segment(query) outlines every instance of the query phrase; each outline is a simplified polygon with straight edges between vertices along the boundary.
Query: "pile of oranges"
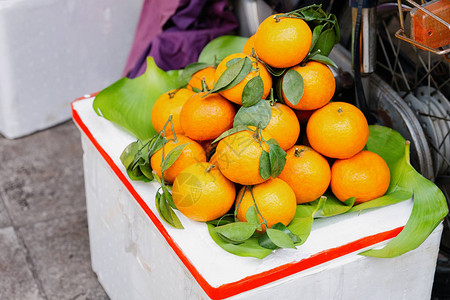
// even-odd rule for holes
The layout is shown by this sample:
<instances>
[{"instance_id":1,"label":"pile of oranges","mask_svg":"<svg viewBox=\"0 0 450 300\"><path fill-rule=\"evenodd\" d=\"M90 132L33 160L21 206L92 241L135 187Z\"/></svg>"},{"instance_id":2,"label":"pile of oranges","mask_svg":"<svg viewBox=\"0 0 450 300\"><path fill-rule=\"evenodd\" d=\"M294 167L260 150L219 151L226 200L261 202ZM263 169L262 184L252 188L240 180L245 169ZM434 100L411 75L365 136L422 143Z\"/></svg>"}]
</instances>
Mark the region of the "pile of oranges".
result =
<instances>
[{"instance_id":1,"label":"pile of oranges","mask_svg":"<svg viewBox=\"0 0 450 300\"><path fill-rule=\"evenodd\" d=\"M220 62L217 67L207 67L193 74L186 88L171 91L162 95L155 103L152 113L152 122L155 129L161 131L171 115L173 125L166 127L165 136L170 140L151 157L151 167L158 176L173 185L172 192L173 201L178 210L189 218L199 221L210 221L221 217L232 209L239 221L246 221L248 209L254 206L257 210L263 231L279 222L287 226L294 217L297 205L316 200L330 188L334 195L342 202L354 196L357 204L382 196L387 191L390 181L389 169L385 161L375 153L364 150L369 134L367 120L358 108L346 102L330 102L335 92L335 79L328 66L320 62L308 59L312 38L311 28L302 19L275 15L263 21L254 36L248 39L241 53L231 54ZM270 74L270 68L297 72L303 80L303 92L298 103L287 98L283 89L279 94L279 101L274 100L271 91L283 77L275 78ZM184 145L182 152L173 164L162 175L161 162L170 151L180 145ZM246 117L236 124L236 115L245 113ZM243 58L248 62L248 72L243 73ZM252 104L243 100L250 95L257 95L250 97ZM251 107L266 107L267 111L255 109ZM268 122L263 121L264 111Z\"/></svg>"}]
</instances>

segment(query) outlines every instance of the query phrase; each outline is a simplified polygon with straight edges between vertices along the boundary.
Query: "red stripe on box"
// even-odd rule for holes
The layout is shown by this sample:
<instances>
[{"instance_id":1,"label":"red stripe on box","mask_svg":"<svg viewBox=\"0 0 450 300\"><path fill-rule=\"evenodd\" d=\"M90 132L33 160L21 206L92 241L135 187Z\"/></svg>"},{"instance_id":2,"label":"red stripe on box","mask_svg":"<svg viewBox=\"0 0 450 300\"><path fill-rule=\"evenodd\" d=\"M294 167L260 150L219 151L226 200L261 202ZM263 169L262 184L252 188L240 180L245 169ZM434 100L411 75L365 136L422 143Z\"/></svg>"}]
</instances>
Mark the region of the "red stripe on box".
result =
<instances>
[{"instance_id":1,"label":"red stripe on box","mask_svg":"<svg viewBox=\"0 0 450 300\"><path fill-rule=\"evenodd\" d=\"M402 231L403 226L392 230L366 237L360 239L339 247L326 250L311 256L298 262L286 264L264 272L249 276L238 281L222 285L218 287L213 287L204 279L167 232L160 220L151 210L133 187L131 183L97 141L82 120L78 113L73 106L74 103L95 96L97 93L83 97L77 99L72 102L72 113L73 119L99 152L114 172L119 178L161 233L165 239L208 296L213 300L224 299L259 287L294 274L340 257L395 237Z\"/></svg>"}]
</instances>

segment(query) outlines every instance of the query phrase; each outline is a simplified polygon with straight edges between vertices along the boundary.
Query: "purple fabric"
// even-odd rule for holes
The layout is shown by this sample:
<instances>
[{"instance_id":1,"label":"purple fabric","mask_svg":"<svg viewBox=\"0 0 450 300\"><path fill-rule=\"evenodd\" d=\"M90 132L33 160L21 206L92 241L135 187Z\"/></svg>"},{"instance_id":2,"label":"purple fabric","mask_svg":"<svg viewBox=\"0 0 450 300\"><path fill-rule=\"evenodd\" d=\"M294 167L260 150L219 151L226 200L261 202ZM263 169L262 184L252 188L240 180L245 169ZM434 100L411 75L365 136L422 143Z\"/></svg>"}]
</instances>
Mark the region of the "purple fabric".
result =
<instances>
[{"instance_id":1,"label":"purple fabric","mask_svg":"<svg viewBox=\"0 0 450 300\"><path fill-rule=\"evenodd\" d=\"M133 43L127 62L123 76L127 76L131 70L132 70L138 65L142 65L145 61L151 41L159 34L163 31L163 27L170 18L176 11L177 7L179 6L179 2L183 2L185 0L145 0L142 9L141 14L136 31Z\"/></svg>"},{"instance_id":2,"label":"purple fabric","mask_svg":"<svg viewBox=\"0 0 450 300\"><path fill-rule=\"evenodd\" d=\"M129 65L125 71L126 76L133 78L142 74L145 70L146 66L145 61L147 56L153 56L157 65L164 70L170 70L183 68L188 64L196 61L202 49L208 42L217 37L226 34L230 32L238 27L238 22L235 16L228 8L227 0L179 0L178 8L174 15L165 23L163 31L147 42L147 47L141 47L140 53L134 49L134 45L129 59L135 62L133 66ZM141 19L147 19L152 12L148 10L142 10ZM137 31L146 29L143 26L141 30L139 27ZM143 39L139 45L145 42ZM139 37L143 37L142 33Z\"/></svg>"}]
</instances>

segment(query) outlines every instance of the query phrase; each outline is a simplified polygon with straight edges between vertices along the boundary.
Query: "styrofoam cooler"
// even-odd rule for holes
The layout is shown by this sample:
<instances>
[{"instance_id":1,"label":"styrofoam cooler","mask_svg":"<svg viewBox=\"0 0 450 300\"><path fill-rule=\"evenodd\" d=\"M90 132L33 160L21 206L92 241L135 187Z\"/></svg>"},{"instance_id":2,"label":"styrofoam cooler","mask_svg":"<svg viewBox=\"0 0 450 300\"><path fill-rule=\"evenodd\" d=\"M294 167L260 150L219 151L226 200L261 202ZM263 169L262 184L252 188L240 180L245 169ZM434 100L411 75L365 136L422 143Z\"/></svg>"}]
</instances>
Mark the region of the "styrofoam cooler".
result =
<instances>
[{"instance_id":1,"label":"styrofoam cooler","mask_svg":"<svg viewBox=\"0 0 450 300\"><path fill-rule=\"evenodd\" d=\"M72 105L74 120L82 132L86 194L92 266L105 290L112 299L325 299L430 299L433 279L442 229L440 224L420 247L396 258L383 259L357 255L364 250L383 246L400 232L407 221L412 209L412 200L404 201L394 205L315 220L309 239L296 250L290 249L278 249L263 259L236 256L225 251L213 242L204 223L191 221L176 211L185 229L175 229L164 223L156 211L154 197L158 187L157 183L134 182L129 179L119 157L123 149L135 139L117 126L95 114L92 107L93 98L75 100Z\"/></svg>"},{"instance_id":2,"label":"styrofoam cooler","mask_svg":"<svg viewBox=\"0 0 450 300\"><path fill-rule=\"evenodd\" d=\"M84 93L97 91L121 78L131 46L142 6L143 0L21 0L1 0L0 5L0 133L9 138L17 138L54 125L71 118L70 101Z\"/></svg>"}]
</instances>

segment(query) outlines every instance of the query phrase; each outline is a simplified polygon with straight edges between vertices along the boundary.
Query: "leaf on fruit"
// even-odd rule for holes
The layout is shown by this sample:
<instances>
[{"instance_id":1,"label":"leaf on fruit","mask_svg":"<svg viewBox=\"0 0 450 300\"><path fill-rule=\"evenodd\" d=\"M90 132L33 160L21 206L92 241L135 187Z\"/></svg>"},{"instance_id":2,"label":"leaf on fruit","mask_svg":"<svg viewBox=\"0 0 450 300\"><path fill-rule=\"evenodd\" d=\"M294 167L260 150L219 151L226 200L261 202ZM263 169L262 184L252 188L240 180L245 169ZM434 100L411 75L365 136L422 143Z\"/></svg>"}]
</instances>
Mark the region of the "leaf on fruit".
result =
<instances>
[{"instance_id":1,"label":"leaf on fruit","mask_svg":"<svg viewBox=\"0 0 450 300\"><path fill-rule=\"evenodd\" d=\"M214 140L211 144L213 144L217 142L226 137L241 131L248 130L250 130L247 125L238 125L221 134L218 138Z\"/></svg>"},{"instance_id":2,"label":"leaf on fruit","mask_svg":"<svg viewBox=\"0 0 450 300\"><path fill-rule=\"evenodd\" d=\"M311 52L312 53L320 49L320 54L324 56L328 56L335 44L336 39L335 35L335 31L334 28L329 28L327 29L321 33L314 47Z\"/></svg>"},{"instance_id":3,"label":"leaf on fruit","mask_svg":"<svg viewBox=\"0 0 450 300\"><path fill-rule=\"evenodd\" d=\"M268 151L263 150L261 154L259 164L259 168L260 176L265 180L269 179L271 175L271 169L272 171L270 160L270 156Z\"/></svg>"},{"instance_id":4,"label":"leaf on fruit","mask_svg":"<svg viewBox=\"0 0 450 300\"><path fill-rule=\"evenodd\" d=\"M264 85L261 77L258 75L248 81L243 90L242 97L243 108L244 107L250 107L258 103L262 99L264 92Z\"/></svg>"},{"instance_id":5,"label":"leaf on fruit","mask_svg":"<svg viewBox=\"0 0 450 300\"><path fill-rule=\"evenodd\" d=\"M195 62L186 66L181 72L180 77L185 81L189 81L192 76L199 71L211 66L212 66L212 64L206 63Z\"/></svg>"},{"instance_id":6,"label":"leaf on fruit","mask_svg":"<svg viewBox=\"0 0 450 300\"><path fill-rule=\"evenodd\" d=\"M283 77L281 85L283 93L286 98L292 105L296 105L299 103L304 91L304 82L302 76L296 71L290 68Z\"/></svg>"},{"instance_id":7,"label":"leaf on fruit","mask_svg":"<svg viewBox=\"0 0 450 300\"><path fill-rule=\"evenodd\" d=\"M322 30L325 25L318 25L314 27L312 34L312 40L309 52L314 52L311 50L313 50L318 40L320 35L322 32Z\"/></svg>"},{"instance_id":8,"label":"leaf on fruit","mask_svg":"<svg viewBox=\"0 0 450 300\"><path fill-rule=\"evenodd\" d=\"M211 90L210 93L217 92L223 89L231 83L238 75L241 71L243 67L245 62L245 58L240 58L235 61L235 62L225 69L225 70L218 79L214 86Z\"/></svg>"},{"instance_id":9,"label":"leaf on fruit","mask_svg":"<svg viewBox=\"0 0 450 300\"><path fill-rule=\"evenodd\" d=\"M258 217L258 214L255 205L251 205L253 206L250 206L246 213L246 219L248 223L259 226L260 225L260 221Z\"/></svg>"},{"instance_id":10,"label":"leaf on fruit","mask_svg":"<svg viewBox=\"0 0 450 300\"><path fill-rule=\"evenodd\" d=\"M321 62L321 63L326 64L332 66L336 68L338 68L338 66L328 57L320 54L316 54L309 58L309 60L311 60Z\"/></svg>"},{"instance_id":11,"label":"leaf on fruit","mask_svg":"<svg viewBox=\"0 0 450 300\"><path fill-rule=\"evenodd\" d=\"M233 125L235 127L242 125L254 126L263 129L269 124L271 117L271 109L269 101L261 100L256 104L252 106L248 107L241 107L236 114Z\"/></svg>"},{"instance_id":12,"label":"leaf on fruit","mask_svg":"<svg viewBox=\"0 0 450 300\"><path fill-rule=\"evenodd\" d=\"M285 165L286 161L286 152L280 147L276 141L267 141L267 142L269 146L269 154L271 170L271 174L272 178L276 178L282 171Z\"/></svg>"},{"instance_id":13,"label":"leaf on fruit","mask_svg":"<svg viewBox=\"0 0 450 300\"><path fill-rule=\"evenodd\" d=\"M185 146L189 144L188 143L186 144L179 145L172 149L165 157L161 164L161 172L165 172L167 169L171 167L174 162L178 159L182 152Z\"/></svg>"}]
</instances>

